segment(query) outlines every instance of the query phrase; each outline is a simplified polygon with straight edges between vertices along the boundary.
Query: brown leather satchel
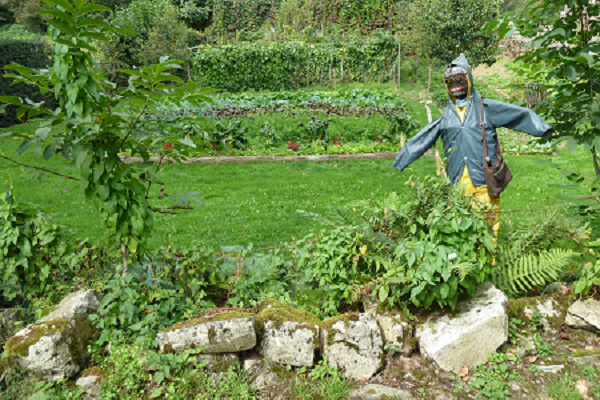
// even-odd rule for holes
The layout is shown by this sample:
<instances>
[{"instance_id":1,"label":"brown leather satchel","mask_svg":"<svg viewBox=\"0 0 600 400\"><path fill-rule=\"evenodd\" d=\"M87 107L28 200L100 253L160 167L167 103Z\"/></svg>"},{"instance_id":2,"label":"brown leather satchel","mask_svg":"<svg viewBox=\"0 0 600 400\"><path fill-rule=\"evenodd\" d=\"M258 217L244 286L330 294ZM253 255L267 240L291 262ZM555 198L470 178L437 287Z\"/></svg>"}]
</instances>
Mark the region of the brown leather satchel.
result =
<instances>
[{"instance_id":1,"label":"brown leather satchel","mask_svg":"<svg viewBox=\"0 0 600 400\"><path fill-rule=\"evenodd\" d=\"M483 142L483 160L484 174L489 196L491 197L495 197L499 196L513 178L512 174L504 160L500 150L499 139L496 135L496 159L493 165L490 165L487 149L487 142L485 133L483 97L480 97L481 115L481 139Z\"/></svg>"}]
</instances>

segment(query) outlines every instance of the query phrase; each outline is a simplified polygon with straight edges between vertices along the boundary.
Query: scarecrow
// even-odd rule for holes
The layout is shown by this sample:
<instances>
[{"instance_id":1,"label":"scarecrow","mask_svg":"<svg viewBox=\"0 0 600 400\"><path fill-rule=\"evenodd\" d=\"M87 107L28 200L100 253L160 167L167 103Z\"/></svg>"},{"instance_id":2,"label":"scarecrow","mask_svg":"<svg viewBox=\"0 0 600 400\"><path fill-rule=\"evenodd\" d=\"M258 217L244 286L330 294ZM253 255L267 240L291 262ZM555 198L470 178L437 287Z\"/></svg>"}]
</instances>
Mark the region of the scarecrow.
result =
<instances>
[{"instance_id":1,"label":"scarecrow","mask_svg":"<svg viewBox=\"0 0 600 400\"><path fill-rule=\"evenodd\" d=\"M449 102L441 117L431 122L402 147L393 164L400 172L435 145L437 138L441 136L447 163L446 168L448 176L452 183L461 187L466 195L471 196L481 203L492 206L498 210L500 206L500 193L506 186L512 177L501 156L496 131L497 127L504 127L539 137L548 137L554 129L532 110L493 100L482 98L474 87L471 69L465 56L462 54L445 69L444 78L449 95ZM490 215L490 223L496 235L499 228L499 220L497 212Z\"/></svg>"}]
</instances>

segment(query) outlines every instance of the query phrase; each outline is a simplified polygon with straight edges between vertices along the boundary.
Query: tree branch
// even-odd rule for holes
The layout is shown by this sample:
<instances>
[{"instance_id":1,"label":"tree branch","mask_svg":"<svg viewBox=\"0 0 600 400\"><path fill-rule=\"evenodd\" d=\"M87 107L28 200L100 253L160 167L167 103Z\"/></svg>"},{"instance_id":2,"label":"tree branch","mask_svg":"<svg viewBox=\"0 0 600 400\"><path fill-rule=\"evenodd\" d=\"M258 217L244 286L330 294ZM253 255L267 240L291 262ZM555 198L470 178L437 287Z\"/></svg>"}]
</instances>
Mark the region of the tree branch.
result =
<instances>
[{"instance_id":1,"label":"tree branch","mask_svg":"<svg viewBox=\"0 0 600 400\"><path fill-rule=\"evenodd\" d=\"M49 170L45 168L33 166L34 165L23 164L9 158L3 155L0 155L0 158L3 158L17 165L18 165L39 170L58 176L63 177L63 178L78 181L81 179L70 176L62 174Z\"/></svg>"}]
</instances>

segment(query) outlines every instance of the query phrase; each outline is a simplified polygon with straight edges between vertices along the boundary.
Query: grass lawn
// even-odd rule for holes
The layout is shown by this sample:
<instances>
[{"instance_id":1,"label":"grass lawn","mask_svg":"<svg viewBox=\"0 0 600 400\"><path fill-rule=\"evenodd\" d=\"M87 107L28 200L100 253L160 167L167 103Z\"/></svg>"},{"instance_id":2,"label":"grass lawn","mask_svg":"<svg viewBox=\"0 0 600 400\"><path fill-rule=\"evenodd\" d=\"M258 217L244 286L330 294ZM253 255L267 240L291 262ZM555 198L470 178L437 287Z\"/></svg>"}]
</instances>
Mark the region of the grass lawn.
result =
<instances>
[{"instance_id":1,"label":"grass lawn","mask_svg":"<svg viewBox=\"0 0 600 400\"><path fill-rule=\"evenodd\" d=\"M301 216L296 210L300 209L323 213L332 205L342 205L376 196L383 196L390 192L406 193L409 189L403 182L412 174L421 176L435 174L435 161L431 158L423 157L402 173L395 170L389 160L367 161L352 161L232 164L224 165L170 165L159 176L166 184L167 193L199 191L204 195L218 195L223 197L207 200L205 209L179 210L178 215L156 214L155 232L149 244L153 247L163 245L168 238L172 242L189 244L203 242L213 247L252 244L256 247L278 244L300 237L319 226L316 221ZM3 184L11 181L15 188L15 194L23 200L45 208L56 216L56 221L68 226L76 237L104 241L103 230L98 213L78 190L69 191L74 182L46 174L41 182L36 179L31 180L26 168L4 168L10 164L0 159L0 178ZM536 164L543 156L506 156L507 160L516 178L502 196L502 208L506 210L528 208L553 203L560 189L548 188L549 183L566 183L566 179L546 164ZM574 152L564 149L554 158L555 162L575 170L592 173L591 158L581 150ZM1 153L31 164L43 159L30 151L19 157L15 152L19 142L2 138L0 145ZM43 166L60 172L77 176L77 171L60 157L54 157L48 162L44 162ZM516 214L516 218L531 218L532 214Z\"/></svg>"}]
</instances>

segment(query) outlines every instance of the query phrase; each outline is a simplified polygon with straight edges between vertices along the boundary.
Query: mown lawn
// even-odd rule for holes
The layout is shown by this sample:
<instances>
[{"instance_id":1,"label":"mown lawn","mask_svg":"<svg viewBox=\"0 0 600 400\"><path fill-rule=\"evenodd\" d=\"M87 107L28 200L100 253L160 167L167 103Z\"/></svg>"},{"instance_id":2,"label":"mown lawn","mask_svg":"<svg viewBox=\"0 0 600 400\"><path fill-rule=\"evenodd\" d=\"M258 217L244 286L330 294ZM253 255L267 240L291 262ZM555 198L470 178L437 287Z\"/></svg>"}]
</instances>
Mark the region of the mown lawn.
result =
<instances>
[{"instance_id":1,"label":"mown lawn","mask_svg":"<svg viewBox=\"0 0 600 400\"><path fill-rule=\"evenodd\" d=\"M354 161L231 164L225 165L170 165L159 176L166 182L166 193L199 191L204 195L217 195L222 197L207 200L205 209L178 210L178 215L156 214L156 228L149 245L153 247L163 245L167 241L190 244L202 242L214 247L252 244L256 247L278 244L298 238L319 227L318 223L297 213L298 208L324 214L331 205L346 205L354 201L385 195L391 192L406 193L410 188L403 183L411 174L422 176L436 173L434 159L423 157L402 173L394 169L390 160L368 161L364 160ZM104 232L97 212L78 190L72 190L74 182L46 174L41 182L36 179L31 180L26 168L5 168L11 164L0 158L0 179L3 185L12 181L17 197L44 208L55 215L56 221L69 227L76 237L104 241ZM554 203L554 197L561 189L547 187L552 183L566 183L566 179L547 164L536 164L537 160L548 158L543 156L506 156L507 160L515 176L513 182L502 196L502 208L507 210L527 208ZM17 141L6 139L0 139L0 152L24 163L42 165L50 169L77 176L77 171L60 157L54 157L48 162L39 163L44 159L30 151L21 156L16 155ZM564 149L553 159L557 163L575 170L591 173L591 159L583 150L574 152ZM532 214L515 214L518 219L531 218Z\"/></svg>"}]
</instances>

